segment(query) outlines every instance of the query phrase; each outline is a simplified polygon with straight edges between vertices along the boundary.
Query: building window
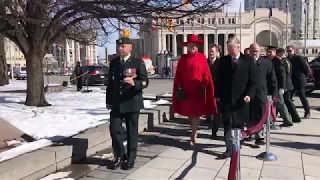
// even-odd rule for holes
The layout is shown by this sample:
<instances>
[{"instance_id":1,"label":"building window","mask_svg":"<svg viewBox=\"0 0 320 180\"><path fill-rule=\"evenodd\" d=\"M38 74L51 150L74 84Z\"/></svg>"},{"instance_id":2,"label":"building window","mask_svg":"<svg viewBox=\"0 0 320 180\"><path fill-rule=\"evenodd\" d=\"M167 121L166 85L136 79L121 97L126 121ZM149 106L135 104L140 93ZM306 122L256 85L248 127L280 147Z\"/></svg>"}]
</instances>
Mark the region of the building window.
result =
<instances>
[{"instance_id":1,"label":"building window","mask_svg":"<svg viewBox=\"0 0 320 180\"><path fill-rule=\"evenodd\" d=\"M222 24L221 18L218 18L218 24Z\"/></svg>"},{"instance_id":2,"label":"building window","mask_svg":"<svg viewBox=\"0 0 320 180\"><path fill-rule=\"evenodd\" d=\"M205 23L205 19L203 18L201 18L201 23L204 24Z\"/></svg>"},{"instance_id":3,"label":"building window","mask_svg":"<svg viewBox=\"0 0 320 180\"><path fill-rule=\"evenodd\" d=\"M236 24L235 19L236 18L232 18L232 24Z\"/></svg>"},{"instance_id":4,"label":"building window","mask_svg":"<svg viewBox=\"0 0 320 180\"><path fill-rule=\"evenodd\" d=\"M222 24L225 24L225 18L222 18Z\"/></svg>"}]
</instances>

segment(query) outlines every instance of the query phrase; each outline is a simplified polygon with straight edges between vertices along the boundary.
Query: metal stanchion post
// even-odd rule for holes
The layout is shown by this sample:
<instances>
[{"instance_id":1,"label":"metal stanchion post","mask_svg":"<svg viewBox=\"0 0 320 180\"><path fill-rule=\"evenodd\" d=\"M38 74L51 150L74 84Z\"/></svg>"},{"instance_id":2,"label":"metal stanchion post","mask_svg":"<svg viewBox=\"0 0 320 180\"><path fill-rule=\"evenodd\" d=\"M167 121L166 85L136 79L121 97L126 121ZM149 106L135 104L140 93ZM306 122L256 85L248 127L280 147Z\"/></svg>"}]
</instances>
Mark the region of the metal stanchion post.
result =
<instances>
[{"instance_id":1,"label":"metal stanchion post","mask_svg":"<svg viewBox=\"0 0 320 180\"><path fill-rule=\"evenodd\" d=\"M271 115L271 104L273 103L272 98L271 96L268 96L269 108L268 112L268 116L266 128L266 151L262 153L255 157L258 159L265 161L276 161L278 158L274 154L270 152L270 126L272 118Z\"/></svg>"},{"instance_id":2,"label":"metal stanchion post","mask_svg":"<svg viewBox=\"0 0 320 180\"><path fill-rule=\"evenodd\" d=\"M241 157L240 149L241 145L240 142L242 139L241 133L241 129L232 129L231 132L231 136L232 144L236 146L233 146L233 148L237 148L236 149L238 153L238 163L236 173L236 180L241 180L241 169L240 158L241 160L240 155ZM235 149L233 149L234 152Z\"/></svg>"}]
</instances>

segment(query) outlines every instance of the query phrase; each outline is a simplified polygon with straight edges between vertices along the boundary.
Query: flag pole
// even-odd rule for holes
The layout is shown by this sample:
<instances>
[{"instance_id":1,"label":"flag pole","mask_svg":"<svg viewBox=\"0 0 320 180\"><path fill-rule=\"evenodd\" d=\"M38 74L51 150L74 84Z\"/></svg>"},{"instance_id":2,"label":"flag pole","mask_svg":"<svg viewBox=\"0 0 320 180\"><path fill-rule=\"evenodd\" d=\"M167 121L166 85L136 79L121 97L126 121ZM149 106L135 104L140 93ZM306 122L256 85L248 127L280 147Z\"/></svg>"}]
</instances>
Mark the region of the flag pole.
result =
<instances>
[{"instance_id":1,"label":"flag pole","mask_svg":"<svg viewBox=\"0 0 320 180\"><path fill-rule=\"evenodd\" d=\"M271 47L272 44L272 11L271 0L269 0L269 33L270 31L269 37L269 41Z\"/></svg>"},{"instance_id":2,"label":"flag pole","mask_svg":"<svg viewBox=\"0 0 320 180\"><path fill-rule=\"evenodd\" d=\"M307 10L309 3L308 5L308 0L306 0L305 3L304 7L305 21L305 28L304 32L305 30L304 41L304 55L306 58L306 49L307 49L306 47L307 37L308 31L307 33L308 27L308 21L307 23L308 19L308 14Z\"/></svg>"},{"instance_id":3,"label":"flag pole","mask_svg":"<svg viewBox=\"0 0 320 180\"><path fill-rule=\"evenodd\" d=\"M255 3L254 6L254 41L256 44L256 0L253 2Z\"/></svg>"},{"instance_id":4,"label":"flag pole","mask_svg":"<svg viewBox=\"0 0 320 180\"><path fill-rule=\"evenodd\" d=\"M288 45L288 20L289 6L289 0L286 0L286 48Z\"/></svg>"},{"instance_id":5,"label":"flag pole","mask_svg":"<svg viewBox=\"0 0 320 180\"><path fill-rule=\"evenodd\" d=\"M217 28L218 25L217 20L217 16L215 11L215 22L214 22L216 30L215 28L215 44L219 45L218 44L218 26Z\"/></svg>"},{"instance_id":6,"label":"flag pole","mask_svg":"<svg viewBox=\"0 0 320 180\"><path fill-rule=\"evenodd\" d=\"M240 40L240 49L241 51L242 39L242 4L240 1L240 7L239 12L240 10L239 14L240 22L240 38L239 36Z\"/></svg>"}]
</instances>

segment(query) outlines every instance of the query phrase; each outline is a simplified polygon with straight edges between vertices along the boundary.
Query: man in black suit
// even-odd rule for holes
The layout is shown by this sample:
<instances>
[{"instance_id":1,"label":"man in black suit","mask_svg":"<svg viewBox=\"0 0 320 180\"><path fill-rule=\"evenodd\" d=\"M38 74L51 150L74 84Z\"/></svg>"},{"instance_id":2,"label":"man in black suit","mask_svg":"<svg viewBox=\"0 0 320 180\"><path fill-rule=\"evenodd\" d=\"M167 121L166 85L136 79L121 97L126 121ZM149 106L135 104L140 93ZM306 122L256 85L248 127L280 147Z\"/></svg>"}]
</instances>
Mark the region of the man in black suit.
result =
<instances>
[{"instance_id":1,"label":"man in black suit","mask_svg":"<svg viewBox=\"0 0 320 180\"><path fill-rule=\"evenodd\" d=\"M278 93L277 84L277 80L272 62L264 57L260 57L261 49L257 43L250 44L250 55L254 61L256 66L255 70L257 79L256 88L256 92L250 104L251 108L251 116L249 124L253 126L259 123L265 112L265 106L267 102L267 96L270 95L275 98ZM261 131L255 134L255 145L264 145L264 139L262 134L264 130L262 129Z\"/></svg>"},{"instance_id":2,"label":"man in black suit","mask_svg":"<svg viewBox=\"0 0 320 180\"><path fill-rule=\"evenodd\" d=\"M112 144L114 156L113 165L108 168L115 169L120 167L125 170L131 170L134 166L134 162L136 157L138 141L138 122L140 110L144 108L142 93L142 90L148 86L148 76L145 65L142 59L131 56L132 45L131 38L123 37L116 41L119 47L120 56L115 58L110 62L106 98L107 109L111 109L110 116L110 131L112 140ZM123 143L127 135L127 154L125 154ZM123 119L126 124L126 132L122 125Z\"/></svg>"},{"instance_id":3,"label":"man in black suit","mask_svg":"<svg viewBox=\"0 0 320 180\"><path fill-rule=\"evenodd\" d=\"M277 111L280 113L281 118L283 118L283 122L284 122L282 126L292 126L293 124L292 119L284 102L284 98L283 96L285 92L286 86L286 77L285 62L282 57L278 54L277 55L276 50L278 48L271 46L267 48L267 57L272 60L273 65L275 70L276 75L278 84L278 98L276 104Z\"/></svg>"},{"instance_id":4,"label":"man in black suit","mask_svg":"<svg viewBox=\"0 0 320 180\"><path fill-rule=\"evenodd\" d=\"M208 57L208 63L212 77L213 82L215 85L216 79L216 73L218 66L218 61L219 47L217 44L213 44L209 46L208 51L209 56ZM215 115L211 115L206 117L207 122L210 123L211 128L212 132L212 139L216 139L217 138L217 134L220 124L221 120L221 116L219 112L217 113L219 114ZM219 111L220 102L220 100L218 99L216 99L218 110Z\"/></svg>"},{"instance_id":5,"label":"man in black suit","mask_svg":"<svg viewBox=\"0 0 320 180\"><path fill-rule=\"evenodd\" d=\"M231 132L231 128L243 128L244 124L249 120L250 114L250 106L249 104L255 93L256 80L255 71L255 65L253 60L248 56L243 55L240 51L240 42L235 36L227 40L227 49L229 55L222 57L218 60L219 66L216 73L216 78L215 91L216 97L220 99L221 104L220 108L224 125L224 135L226 143L226 151L223 155L228 158L231 154L232 147L232 141L230 140Z\"/></svg>"},{"instance_id":6,"label":"man in black suit","mask_svg":"<svg viewBox=\"0 0 320 180\"><path fill-rule=\"evenodd\" d=\"M292 103L291 93L294 89L292 82L292 66L290 60L288 60L285 56L285 49L281 48L278 48L277 51L277 56L283 58L286 75L286 88L283 96L284 100L284 102L288 110L288 111L292 118L293 123L297 123L301 122L301 118L299 116L295 106L294 105L293 101ZM286 126L285 122L282 126Z\"/></svg>"},{"instance_id":7,"label":"man in black suit","mask_svg":"<svg viewBox=\"0 0 320 180\"><path fill-rule=\"evenodd\" d=\"M306 95L306 87L307 83L306 78L309 74L309 66L305 60L300 56L295 54L295 50L292 46L288 46L286 49L288 54L288 58L290 61L292 65L292 80L294 88L294 89L297 93L300 99L305 111L304 118L309 118L311 114L310 113L310 108Z\"/></svg>"}]
</instances>

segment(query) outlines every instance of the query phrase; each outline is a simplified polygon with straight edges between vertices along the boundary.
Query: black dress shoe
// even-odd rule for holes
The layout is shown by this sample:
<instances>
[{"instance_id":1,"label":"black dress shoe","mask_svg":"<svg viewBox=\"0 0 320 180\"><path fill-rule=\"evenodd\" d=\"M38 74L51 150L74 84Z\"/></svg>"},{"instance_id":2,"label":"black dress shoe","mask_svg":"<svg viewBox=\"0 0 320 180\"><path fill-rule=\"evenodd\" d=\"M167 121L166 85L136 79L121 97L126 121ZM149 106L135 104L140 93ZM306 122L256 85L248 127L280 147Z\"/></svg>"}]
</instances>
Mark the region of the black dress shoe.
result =
<instances>
[{"instance_id":1,"label":"black dress shoe","mask_svg":"<svg viewBox=\"0 0 320 180\"><path fill-rule=\"evenodd\" d=\"M310 118L311 115L310 112L306 112L304 115L304 118Z\"/></svg>"},{"instance_id":2,"label":"black dress shoe","mask_svg":"<svg viewBox=\"0 0 320 180\"><path fill-rule=\"evenodd\" d=\"M130 170L134 168L134 161L126 161L122 164L121 169L126 170Z\"/></svg>"},{"instance_id":3,"label":"black dress shoe","mask_svg":"<svg viewBox=\"0 0 320 180\"><path fill-rule=\"evenodd\" d=\"M120 167L120 165L121 167L124 161L124 158L115 157L112 161L111 164L106 168L113 170L114 170Z\"/></svg>"},{"instance_id":4,"label":"black dress shoe","mask_svg":"<svg viewBox=\"0 0 320 180\"><path fill-rule=\"evenodd\" d=\"M281 127L290 127L294 125L292 124L286 124L284 123L279 126Z\"/></svg>"},{"instance_id":5,"label":"black dress shoe","mask_svg":"<svg viewBox=\"0 0 320 180\"><path fill-rule=\"evenodd\" d=\"M265 145L266 143L265 144L264 139L256 139L255 141L255 145Z\"/></svg>"}]
</instances>

